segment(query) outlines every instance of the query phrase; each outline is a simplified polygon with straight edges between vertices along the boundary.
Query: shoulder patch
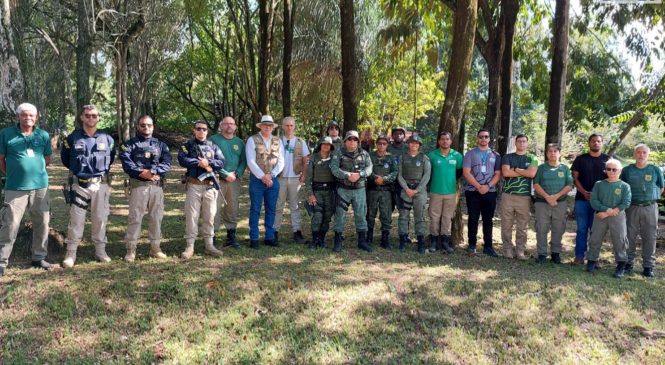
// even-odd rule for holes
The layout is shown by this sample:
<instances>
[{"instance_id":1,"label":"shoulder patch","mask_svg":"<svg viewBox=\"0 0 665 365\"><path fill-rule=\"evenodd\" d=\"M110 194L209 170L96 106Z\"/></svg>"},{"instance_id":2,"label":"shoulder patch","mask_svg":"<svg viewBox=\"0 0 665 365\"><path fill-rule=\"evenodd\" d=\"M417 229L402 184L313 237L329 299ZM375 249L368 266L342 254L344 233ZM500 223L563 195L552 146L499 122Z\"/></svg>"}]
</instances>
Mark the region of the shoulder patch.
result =
<instances>
[{"instance_id":1,"label":"shoulder patch","mask_svg":"<svg viewBox=\"0 0 665 365\"><path fill-rule=\"evenodd\" d=\"M187 153L185 154L189 153L187 148L186 145L183 145L181 148L182 152Z\"/></svg>"}]
</instances>

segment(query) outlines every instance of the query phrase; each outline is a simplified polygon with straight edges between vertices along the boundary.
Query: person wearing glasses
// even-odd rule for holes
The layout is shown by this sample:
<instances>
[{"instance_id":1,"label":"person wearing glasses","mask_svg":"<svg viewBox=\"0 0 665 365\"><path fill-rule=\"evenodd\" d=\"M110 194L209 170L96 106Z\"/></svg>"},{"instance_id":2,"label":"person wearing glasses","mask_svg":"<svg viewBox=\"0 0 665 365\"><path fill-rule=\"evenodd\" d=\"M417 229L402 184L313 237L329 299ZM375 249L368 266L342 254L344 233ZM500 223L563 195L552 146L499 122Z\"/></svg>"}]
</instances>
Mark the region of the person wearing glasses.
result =
<instances>
[{"instance_id":1,"label":"person wearing glasses","mask_svg":"<svg viewBox=\"0 0 665 365\"><path fill-rule=\"evenodd\" d=\"M634 149L635 163L630 165L623 169L620 178L630 185L632 198L630 207L626 209L628 248L628 260L625 266L626 275L633 271L633 262L636 256L637 242L637 235L640 234L642 245L642 253L643 277L654 277L655 258L659 211L657 202L663 192L664 183L662 171L655 165L648 163L650 148L644 144L638 144Z\"/></svg>"},{"instance_id":2,"label":"person wearing glasses","mask_svg":"<svg viewBox=\"0 0 665 365\"><path fill-rule=\"evenodd\" d=\"M536 262L542 264L546 262L548 249L548 234L551 230L550 244L551 262L561 264L562 238L566 228L567 194L572 190L573 180L569 167L564 164L560 163L560 148L558 144L547 144L546 155L547 161L539 166L533 181L533 186L535 193L535 218L537 245L537 255Z\"/></svg>"},{"instance_id":3,"label":"person wearing glasses","mask_svg":"<svg viewBox=\"0 0 665 365\"><path fill-rule=\"evenodd\" d=\"M463 160L463 175L467 183L465 190L465 195L468 212L468 244L467 253L476 254L478 223L481 216L483 221L483 234L484 244L483 253L491 257L498 257L493 247L492 237L493 217L495 212L497 195L496 187L501 177L501 156L490 148L490 134L488 130L482 129L477 132L477 147L467 152Z\"/></svg>"},{"instance_id":4,"label":"person wearing glasses","mask_svg":"<svg viewBox=\"0 0 665 365\"><path fill-rule=\"evenodd\" d=\"M161 223L164 212L164 197L163 188L166 174L171 168L172 159L167 145L153 136L154 128L154 121L150 116L144 115L138 118L136 136L123 144L119 156L123 169L129 176L129 206L128 223L125 238L127 252L124 258L126 262L133 262L136 256L137 242L140 235L142 221L146 211L149 218L148 235L150 243L150 256L159 259L167 258L160 248L161 232Z\"/></svg>"},{"instance_id":5,"label":"person wearing glasses","mask_svg":"<svg viewBox=\"0 0 665 365\"><path fill-rule=\"evenodd\" d=\"M501 173L504 179L500 213L501 221L501 231L502 245L504 256L508 258L515 258L519 260L526 260L525 252L527 240L527 232L530 215L532 182L538 167L538 162L535 156L527 152L528 144L528 136L519 133L515 138L516 151L505 155L502 159ZM515 244L513 244L512 235L513 226L515 226Z\"/></svg>"},{"instance_id":6,"label":"person wearing glasses","mask_svg":"<svg viewBox=\"0 0 665 365\"><path fill-rule=\"evenodd\" d=\"M214 257L222 256L222 252L215 247L213 242L214 232L214 220L217 210L217 199L220 192L220 187L215 174L224 167L224 156L218 147L207 139L208 123L202 120L194 122L193 133L194 137L185 143L180 149L178 155L179 164L187 169L186 174L186 194L184 210L185 214L185 234L186 246L185 251L180 255L184 259L190 259L194 253L194 244L199 232L199 216L201 219L201 233L204 243L204 253Z\"/></svg>"},{"instance_id":7,"label":"person wearing glasses","mask_svg":"<svg viewBox=\"0 0 665 365\"><path fill-rule=\"evenodd\" d=\"M33 224L32 247L32 267L48 270L53 266L46 261L50 214L49 209L48 176L46 168L50 163L52 152L49 134L36 126L39 116L37 109L33 104L23 103L16 108L17 124L13 126L5 128L0 131L0 170L6 177L4 188L4 203L0 213L0 277L3 277L25 210L29 209Z\"/></svg>"},{"instance_id":8,"label":"person wearing glasses","mask_svg":"<svg viewBox=\"0 0 665 365\"><path fill-rule=\"evenodd\" d=\"M439 134L438 143L439 148L428 153L431 163L430 203L429 208L431 242L429 251L433 252L440 249L447 253L453 253L452 242L451 228L459 197L457 182L462 175L463 157L460 153L451 148L452 140L451 132L443 131Z\"/></svg>"},{"instance_id":9,"label":"person wearing glasses","mask_svg":"<svg viewBox=\"0 0 665 365\"><path fill-rule=\"evenodd\" d=\"M372 163L372 174L367 178L368 226L367 241L371 244L373 241L375 221L378 211L381 224L381 236L380 247L387 249L391 249L390 236L392 213L393 209L392 196L394 188L394 183L397 177L398 171L398 167L393 155L387 152L389 141L388 136L381 134L376 140L376 151L371 151L370 156Z\"/></svg>"},{"instance_id":10,"label":"person wearing glasses","mask_svg":"<svg viewBox=\"0 0 665 365\"><path fill-rule=\"evenodd\" d=\"M606 179L596 182L591 192L590 204L596 213L593 223L592 231L589 241L589 248L586 254L587 263L586 270L591 273L596 271L601 247L605 234L609 231L615 259L617 265L613 277L622 278L625 273L625 266L628 260L627 253L628 243L625 211L631 204L631 188L627 183L619 179L623 165L618 160L610 158L605 164Z\"/></svg>"},{"instance_id":11,"label":"person wearing glasses","mask_svg":"<svg viewBox=\"0 0 665 365\"><path fill-rule=\"evenodd\" d=\"M249 184L250 208L249 224L250 228L250 248L259 249L259 218L263 203L265 202L265 211L264 224L265 228L264 245L276 247L280 244L275 240L275 229L274 231L276 205L280 189L280 184L277 177L283 169L285 164L285 154L284 147L278 137L272 135L273 131L277 126L271 115L263 115L260 122L256 124L260 132L250 137L246 143L246 157L251 174Z\"/></svg>"},{"instance_id":12,"label":"person wearing glasses","mask_svg":"<svg viewBox=\"0 0 665 365\"><path fill-rule=\"evenodd\" d=\"M584 257L587 250L588 239L594 219L594 211L590 204L591 195L591 191L595 183L606 178L605 170L605 164L610 157L608 155L601 153L603 142L603 137L598 134L592 134L588 139L589 152L577 156L573 162L571 168L575 186L577 190L575 198L575 215L577 228L576 232L575 251L575 259L573 264L578 265L584 264Z\"/></svg>"},{"instance_id":13,"label":"person wearing glasses","mask_svg":"<svg viewBox=\"0 0 665 365\"><path fill-rule=\"evenodd\" d=\"M365 185L367 179L372 173L372 162L368 153L360 147L360 139L357 131L352 130L347 132L344 139L344 147L334 153L330 164L332 173L337 179L337 204L335 216L335 222L334 252L341 252L342 235L346 222L346 215L349 205L353 206L358 248L368 252L372 251L371 244L366 240L367 228L367 210Z\"/></svg>"},{"instance_id":14,"label":"person wearing glasses","mask_svg":"<svg viewBox=\"0 0 665 365\"><path fill-rule=\"evenodd\" d=\"M276 214L274 227L275 235L275 240L279 245L279 232L283 218L283 212L285 204L288 200L289 205L293 238L295 242L301 244L305 243L301 228L301 218L299 202L299 192L305 180L308 160L310 153L307 143L295 135L296 124L294 117L285 117L282 121L282 127L284 134L281 140L285 152L284 161L284 167L279 176L279 194L276 206Z\"/></svg>"},{"instance_id":15,"label":"person wearing glasses","mask_svg":"<svg viewBox=\"0 0 665 365\"><path fill-rule=\"evenodd\" d=\"M97 107L93 105L85 105L80 116L82 127L72 132L65 140L61 149L61 160L64 166L70 170L70 176L72 180L70 198L70 217L66 241L67 249L63 264L64 268L71 268L75 265L77 248L82 239L86 218L86 212L90 209L91 231L91 237L95 247L95 258L101 262L110 262L111 258L107 254L105 248L107 244L106 228L110 211L109 199L110 195L110 189L108 183L108 175L116 154L113 137L97 129L100 117Z\"/></svg>"},{"instance_id":16,"label":"person wearing glasses","mask_svg":"<svg viewBox=\"0 0 665 365\"><path fill-rule=\"evenodd\" d=\"M216 233L219 230L222 224L225 226L227 235L225 245L235 248L240 248L236 233L239 211L240 179L243 175L247 167L245 148L245 144L242 139L238 138L235 134L237 128L235 120L232 117L228 116L221 121L219 128L219 133L211 137L210 141L217 145L220 149L225 159L224 164L224 168L219 171L221 190L217 202L218 210L215 216L214 229Z\"/></svg>"}]
</instances>

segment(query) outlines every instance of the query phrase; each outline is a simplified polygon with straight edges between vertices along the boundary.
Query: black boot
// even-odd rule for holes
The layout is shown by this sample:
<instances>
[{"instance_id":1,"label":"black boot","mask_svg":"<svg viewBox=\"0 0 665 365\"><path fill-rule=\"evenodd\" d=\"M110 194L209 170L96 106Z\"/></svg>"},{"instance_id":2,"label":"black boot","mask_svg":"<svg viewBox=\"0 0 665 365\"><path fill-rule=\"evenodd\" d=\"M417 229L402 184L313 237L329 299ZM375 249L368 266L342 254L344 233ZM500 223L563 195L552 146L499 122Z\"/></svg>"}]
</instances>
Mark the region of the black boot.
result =
<instances>
[{"instance_id":1,"label":"black boot","mask_svg":"<svg viewBox=\"0 0 665 365\"><path fill-rule=\"evenodd\" d=\"M326 248L325 238L326 234L326 232L322 232L324 231L320 232L319 233L318 242L318 247L322 248Z\"/></svg>"},{"instance_id":2,"label":"black boot","mask_svg":"<svg viewBox=\"0 0 665 365\"><path fill-rule=\"evenodd\" d=\"M593 273L596 271L597 267L597 261L595 261L587 260L586 269L587 272Z\"/></svg>"},{"instance_id":3,"label":"black boot","mask_svg":"<svg viewBox=\"0 0 665 365\"><path fill-rule=\"evenodd\" d=\"M258 250L259 248L259 241L257 240L250 240L250 246L253 250L254 249Z\"/></svg>"},{"instance_id":4,"label":"black boot","mask_svg":"<svg viewBox=\"0 0 665 365\"><path fill-rule=\"evenodd\" d=\"M498 255L495 251L491 245L485 245L483 249L483 254L484 254L490 257L498 257Z\"/></svg>"},{"instance_id":5,"label":"black boot","mask_svg":"<svg viewBox=\"0 0 665 365\"><path fill-rule=\"evenodd\" d=\"M237 240L236 235L236 229L227 229L227 237L226 241L225 246L231 246L234 248L240 248L240 246Z\"/></svg>"},{"instance_id":6,"label":"black boot","mask_svg":"<svg viewBox=\"0 0 665 365\"><path fill-rule=\"evenodd\" d=\"M561 260L560 255L559 253L551 253L551 261L556 264L561 264Z\"/></svg>"},{"instance_id":7,"label":"black boot","mask_svg":"<svg viewBox=\"0 0 665 365\"><path fill-rule=\"evenodd\" d=\"M400 241L399 246L399 250L402 252L404 252L406 248L407 240L407 236L406 234L402 234L400 235L399 236Z\"/></svg>"},{"instance_id":8,"label":"black boot","mask_svg":"<svg viewBox=\"0 0 665 365\"><path fill-rule=\"evenodd\" d=\"M417 238L417 251L421 254L425 253L425 240L423 235L418 235Z\"/></svg>"},{"instance_id":9,"label":"black boot","mask_svg":"<svg viewBox=\"0 0 665 365\"><path fill-rule=\"evenodd\" d=\"M296 243L300 244L304 244L305 242L305 240L300 230L297 231L293 233L293 238Z\"/></svg>"},{"instance_id":10,"label":"black boot","mask_svg":"<svg viewBox=\"0 0 665 365\"><path fill-rule=\"evenodd\" d=\"M381 233L381 247L386 249L390 249L391 248L390 237L390 231L386 230L383 230Z\"/></svg>"},{"instance_id":11,"label":"black boot","mask_svg":"<svg viewBox=\"0 0 665 365\"><path fill-rule=\"evenodd\" d=\"M632 274L634 268L632 263L626 263L625 268L624 266L624 271L625 275L629 275Z\"/></svg>"},{"instance_id":12,"label":"black boot","mask_svg":"<svg viewBox=\"0 0 665 365\"><path fill-rule=\"evenodd\" d=\"M454 253L454 249L450 246L451 240L451 236L449 235L444 235L439 237L442 249L449 254L450 254Z\"/></svg>"},{"instance_id":13,"label":"black boot","mask_svg":"<svg viewBox=\"0 0 665 365\"><path fill-rule=\"evenodd\" d=\"M651 278L655 277L654 270L653 268L649 267L645 267L642 274L644 277Z\"/></svg>"},{"instance_id":14,"label":"black boot","mask_svg":"<svg viewBox=\"0 0 665 365\"><path fill-rule=\"evenodd\" d=\"M274 247L278 247L279 245L279 240L278 236L279 232L276 230L275 229L274 236L274 240L272 240L274 243Z\"/></svg>"},{"instance_id":15,"label":"black boot","mask_svg":"<svg viewBox=\"0 0 665 365\"><path fill-rule=\"evenodd\" d=\"M614 271L613 277L618 278L620 279L624 277L625 273L625 268L626 262L617 262L617 266L615 272Z\"/></svg>"},{"instance_id":16,"label":"black boot","mask_svg":"<svg viewBox=\"0 0 665 365\"><path fill-rule=\"evenodd\" d=\"M374 229L372 228L373 229L368 229L366 237L366 242L371 245L372 243L373 245L373 237Z\"/></svg>"},{"instance_id":17,"label":"black boot","mask_svg":"<svg viewBox=\"0 0 665 365\"><path fill-rule=\"evenodd\" d=\"M319 245L319 232L315 231L313 232L312 233L312 240L309 244L308 247L311 249L316 249Z\"/></svg>"},{"instance_id":18,"label":"black boot","mask_svg":"<svg viewBox=\"0 0 665 365\"><path fill-rule=\"evenodd\" d=\"M372 252L372 248L370 244L366 241L366 233L368 232L362 231L358 231L357 233L358 247L360 249L368 252Z\"/></svg>"},{"instance_id":19,"label":"black boot","mask_svg":"<svg viewBox=\"0 0 665 365\"><path fill-rule=\"evenodd\" d=\"M428 250L430 252L434 252L438 249L439 237L439 236L430 235L430 246Z\"/></svg>"},{"instance_id":20,"label":"black boot","mask_svg":"<svg viewBox=\"0 0 665 365\"><path fill-rule=\"evenodd\" d=\"M333 252L341 252L342 250L342 243L341 245L342 239L342 234L338 232L335 232L334 239L334 245Z\"/></svg>"},{"instance_id":21,"label":"black boot","mask_svg":"<svg viewBox=\"0 0 665 365\"><path fill-rule=\"evenodd\" d=\"M539 264L543 264L545 263L547 259L546 255L538 255L536 259L536 262Z\"/></svg>"}]
</instances>

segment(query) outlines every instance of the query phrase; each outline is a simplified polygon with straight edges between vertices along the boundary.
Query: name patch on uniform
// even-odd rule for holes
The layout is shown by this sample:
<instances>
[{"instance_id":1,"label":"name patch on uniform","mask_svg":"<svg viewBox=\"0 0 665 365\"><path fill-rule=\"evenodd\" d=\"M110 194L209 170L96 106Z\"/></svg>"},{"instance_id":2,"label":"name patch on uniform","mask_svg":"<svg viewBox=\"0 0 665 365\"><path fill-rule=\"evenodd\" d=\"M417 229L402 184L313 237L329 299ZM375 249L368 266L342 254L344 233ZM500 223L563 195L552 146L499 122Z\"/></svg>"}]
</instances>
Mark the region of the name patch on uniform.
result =
<instances>
[{"instance_id":1,"label":"name patch on uniform","mask_svg":"<svg viewBox=\"0 0 665 365\"><path fill-rule=\"evenodd\" d=\"M621 195L621 190L622 189L619 188L615 189L615 195Z\"/></svg>"},{"instance_id":2,"label":"name patch on uniform","mask_svg":"<svg viewBox=\"0 0 665 365\"><path fill-rule=\"evenodd\" d=\"M650 182L652 181L652 175L645 175L645 181Z\"/></svg>"},{"instance_id":3,"label":"name patch on uniform","mask_svg":"<svg viewBox=\"0 0 665 365\"><path fill-rule=\"evenodd\" d=\"M558 177L561 178L565 177L564 176L564 172L563 171L559 171L558 173Z\"/></svg>"}]
</instances>

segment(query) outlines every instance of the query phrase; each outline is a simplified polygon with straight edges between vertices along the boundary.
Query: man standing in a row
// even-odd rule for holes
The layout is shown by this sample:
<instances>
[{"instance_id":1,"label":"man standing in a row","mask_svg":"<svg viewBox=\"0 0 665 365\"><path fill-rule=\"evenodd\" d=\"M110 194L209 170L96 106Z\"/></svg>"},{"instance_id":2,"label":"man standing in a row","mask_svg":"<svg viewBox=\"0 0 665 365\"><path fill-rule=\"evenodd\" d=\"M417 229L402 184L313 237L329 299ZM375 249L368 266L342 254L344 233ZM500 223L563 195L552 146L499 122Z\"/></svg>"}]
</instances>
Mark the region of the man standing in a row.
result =
<instances>
[{"instance_id":1,"label":"man standing in a row","mask_svg":"<svg viewBox=\"0 0 665 365\"><path fill-rule=\"evenodd\" d=\"M359 249L371 252L372 248L366 240L367 227L366 214L367 210L365 185L367 179L372 173L372 163L369 154L359 146L359 136L357 131L348 131L344 140L344 147L339 151L334 153L331 165L331 170L338 182L337 186L338 202L335 215L335 239L334 252L340 252L342 248L341 243L346 219L346 215L349 205L353 205L355 224Z\"/></svg>"},{"instance_id":2,"label":"man standing in a row","mask_svg":"<svg viewBox=\"0 0 665 365\"><path fill-rule=\"evenodd\" d=\"M330 169L330 165L335 148L331 137L326 136L321 139L317 147L319 151L314 153L312 159L309 160L309 166L306 171L306 181L303 188L307 199L307 204L312 207L311 229L312 233L312 239L309 248L325 248L325 237L328 231L331 219L336 209L335 194L336 185L335 178Z\"/></svg>"},{"instance_id":3,"label":"man standing in a row","mask_svg":"<svg viewBox=\"0 0 665 365\"><path fill-rule=\"evenodd\" d=\"M165 175L171 168L171 155L166 144L153 137L154 127L154 122L150 116L145 115L140 117L137 122L137 135L122 145L119 157L122 163L123 170L130 176L129 185L130 189L128 223L125 238L127 248L126 261L131 262L135 260L137 244L141 229L141 223L147 210L149 217L149 223L148 234L150 242L150 256L156 258L167 258L160 248L161 232L161 224L164 212L164 195L163 190Z\"/></svg>"},{"instance_id":4,"label":"man standing in a row","mask_svg":"<svg viewBox=\"0 0 665 365\"><path fill-rule=\"evenodd\" d=\"M63 261L63 267L70 268L75 264L77 248L82 239L85 223L87 209L91 211L91 234L97 260L101 262L110 262L111 258L106 253L105 248L107 243L106 228L110 211L109 199L110 195L110 189L108 183L108 175L116 154L113 137L97 129L97 125L99 121L99 110L93 105L85 105L81 114L82 128L74 131L66 138L61 149L61 160L64 166L68 168L73 179L71 200L70 217L66 241L67 247L66 255Z\"/></svg>"},{"instance_id":5,"label":"man standing in a row","mask_svg":"<svg viewBox=\"0 0 665 365\"><path fill-rule=\"evenodd\" d=\"M414 225L417 241L418 253L425 253L425 245L424 238L427 228L425 222L425 206L427 202L427 184L429 183L431 171L431 166L429 158L420 151L422 144L420 137L413 134L407 141L408 150L402 155L399 165L398 182L401 188L398 197L398 202L399 216L398 227L400 242L400 251L404 251L407 241L409 222L409 212L413 209Z\"/></svg>"},{"instance_id":6,"label":"man standing in a row","mask_svg":"<svg viewBox=\"0 0 665 365\"><path fill-rule=\"evenodd\" d=\"M6 177L4 189L4 203L0 213L0 278L4 275L20 225L25 210L29 209L33 224L32 243L32 259L31 266L36 268L49 269L52 265L46 261L48 236L50 215L49 210L48 175L45 167L50 164L52 150L48 133L37 127L38 113L35 105L24 103L18 106L16 110L18 121L17 125L5 128L0 132L0 170Z\"/></svg>"},{"instance_id":7,"label":"man standing in a row","mask_svg":"<svg viewBox=\"0 0 665 365\"><path fill-rule=\"evenodd\" d=\"M631 204L626 210L627 236L628 241L627 260L624 271L629 275L633 269L633 265L636 254L638 233L642 241L642 253L643 277L654 277L655 258L659 211L657 202L662 194L664 186L663 174L658 167L648 162L650 150L646 144L638 144L634 150L635 163L628 166L622 170L620 178L630 186L631 194Z\"/></svg>"},{"instance_id":8,"label":"man standing in a row","mask_svg":"<svg viewBox=\"0 0 665 365\"><path fill-rule=\"evenodd\" d=\"M537 172L538 164L536 157L527 153L528 139L526 135L520 134L515 137L516 152L507 154L501 159L502 163L501 173L504 179L503 192L501 200L501 231L502 243L505 257L526 260L525 252L527 240L527 232L530 215L532 180ZM515 240L515 246L512 240L512 229L514 224L516 229Z\"/></svg>"},{"instance_id":9,"label":"man standing in a row","mask_svg":"<svg viewBox=\"0 0 665 365\"><path fill-rule=\"evenodd\" d=\"M214 229L214 218L217 211L217 200L220 187L215 176L216 172L224 167L224 157L216 145L207 140L208 126L207 122L200 120L194 123L193 133L194 137L182 146L178 154L178 160L181 166L187 168L186 177L185 220L186 224L185 236L186 244L185 251L180 255L184 259L190 259L194 253L194 244L199 232L199 216L201 219L201 235L204 241L204 252L209 255L217 257L223 254L213 245Z\"/></svg>"},{"instance_id":10,"label":"man standing in a row","mask_svg":"<svg viewBox=\"0 0 665 365\"><path fill-rule=\"evenodd\" d=\"M239 210L240 183L240 179L244 173L247 166L245 150L245 143L234 134L237 128L235 120L231 117L227 115L222 121L219 128L221 133L216 134L210 138L210 141L217 145L221 151L224 158L224 168L218 171L220 178L221 191L218 197L217 204L218 210L215 216L214 227L216 233L223 223L225 227L227 235L225 245L236 248L240 247L236 234Z\"/></svg>"},{"instance_id":11,"label":"man standing in a row","mask_svg":"<svg viewBox=\"0 0 665 365\"><path fill-rule=\"evenodd\" d=\"M492 240L493 218L496 206L496 186L501 177L501 159L498 153L489 148L490 134L488 130L482 129L477 132L477 142L478 146L465 154L463 162L463 174L467 182L465 193L468 213L468 253L476 254L477 233L479 219L482 214L484 244L483 253L492 257L498 256L494 250Z\"/></svg>"},{"instance_id":12,"label":"man standing in a row","mask_svg":"<svg viewBox=\"0 0 665 365\"><path fill-rule=\"evenodd\" d=\"M310 152L306 143L295 135L296 124L294 117L285 117L282 122L282 128L284 132L281 142L285 152L284 161L284 167L279 177L279 196L276 207L276 215L274 228L275 232L275 241L279 245L279 232L282 222L285 203L288 201L290 210L291 223L293 234L293 238L296 243L305 243L301 228L301 220L299 195L300 189L305 179L308 159Z\"/></svg>"},{"instance_id":13,"label":"man standing in a row","mask_svg":"<svg viewBox=\"0 0 665 365\"><path fill-rule=\"evenodd\" d=\"M394 185L398 172L398 167L393 155L387 152L389 141L387 135L379 135L376 141L376 150L370 153L373 168L372 175L368 178L367 185L368 215L368 228L367 241L372 245L374 233L375 220L378 210L381 224L381 247L388 249L390 248L390 234L393 205L392 200Z\"/></svg>"},{"instance_id":14,"label":"man standing in a row","mask_svg":"<svg viewBox=\"0 0 665 365\"><path fill-rule=\"evenodd\" d=\"M284 148L279 138L272 135L273 129L278 126L270 115L263 115L257 126L261 131L247 139L246 150L247 163L251 173L249 182L250 210L249 222L250 230L250 248L259 249L259 218L263 202L265 201L265 216L264 220L265 230L265 246L276 246L274 225L276 204L280 187L277 177L284 168Z\"/></svg>"}]
</instances>

